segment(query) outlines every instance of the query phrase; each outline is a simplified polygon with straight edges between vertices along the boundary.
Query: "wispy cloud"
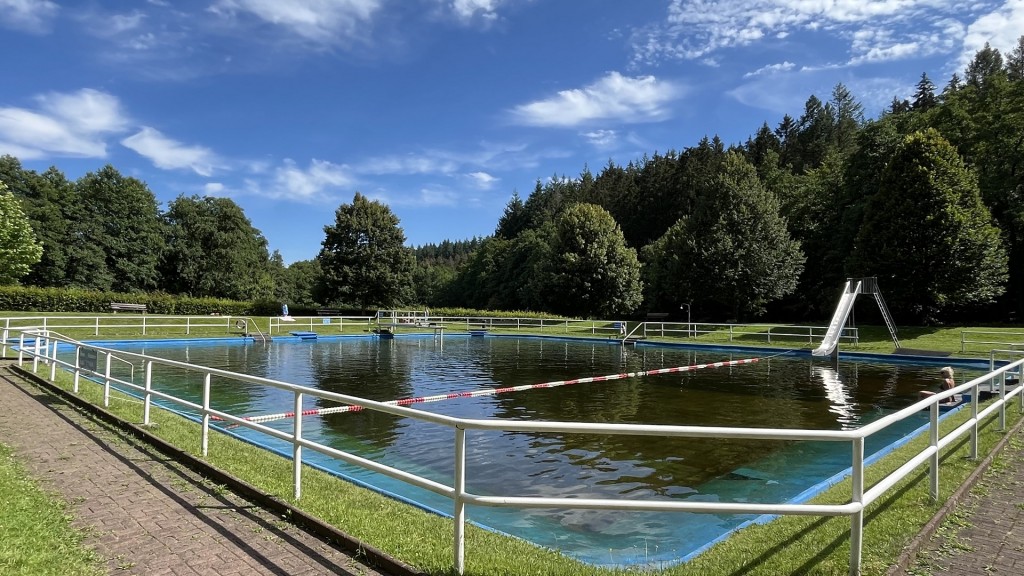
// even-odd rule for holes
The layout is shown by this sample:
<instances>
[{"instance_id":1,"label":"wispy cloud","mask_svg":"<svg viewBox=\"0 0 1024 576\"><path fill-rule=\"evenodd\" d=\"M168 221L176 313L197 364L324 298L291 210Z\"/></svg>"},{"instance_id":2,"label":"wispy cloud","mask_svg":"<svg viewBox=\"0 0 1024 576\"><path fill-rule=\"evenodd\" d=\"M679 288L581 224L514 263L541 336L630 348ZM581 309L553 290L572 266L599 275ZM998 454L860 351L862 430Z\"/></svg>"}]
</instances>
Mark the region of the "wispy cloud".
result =
<instances>
[{"instance_id":1,"label":"wispy cloud","mask_svg":"<svg viewBox=\"0 0 1024 576\"><path fill-rule=\"evenodd\" d=\"M464 175L464 178L469 181L472 186L481 190L490 190L501 180L498 178L485 172L478 171L470 173Z\"/></svg>"},{"instance_id":2,"label":"wispy cloud","mask_svg":"<svg viewBox=\"0 0 1024 576\"><path fill-rule=\"evenodd\" d=\"M765 66L755 71L744 74L744 78L748 78L763 75L769 75L780 72L786 72L791 70L795 67L794 63L787 61L781 63L773 64Z\"/></svg>"},{"instance_id":3,"label":"wispy cloud","mask_svg":"<svg viewBox=\"0 0 1024 576\"><path fill-rule=\"evenodd\" d=\"M502 0L440 0L443 4L450 5L452 11L458 19L464 22L472 21L475 18L480 18L486 22L491 22L498 18L497 9L502 4Z\"/></svg>"},{"instance_id":4,"label":"wispy cloud","mask_svg":"<svg viewBox=\"0 0 1024 576\"><path fill-rule=\"evenodd\" d=\"M588 143L597 148L604 149L608 149L614 146L618 139L618 135L617 131L604 129L605 130L596 130L585 132L581 134Z\"/></svg>"},{"instance_id":5,"label":"wispy cloud","mask_svg":"<svg viewBox=\"0 0 1024 576\"><path fill-rule=\"evenodd\" d=\"M20 31L38 34L49 32L52 21L56 16L59 10L58 4L49 0L0 0L0 26Z\"/></svg>"},{"instance_id":6,"label":"wispy cloud","mask_svg":"<svg viewBox=\"0 0 1024 576\"><path fill-rule=\"evenodd\" d=\"M1024 30L1024 0L1007 0L1003 5L980 17L968 26L963 38L963 50L958 62L960 70L964 68L984 46L986 42L998 49L1005 55L1015 47L1018 39Z\"/></svg>"},{"instance_id":7,"label":"wispy cloud","mask_svg":"<svg viewBox=\"0 0 1024 576\"><path fill-rule=\"evenodd\" d=\"M102 158L107 156L106 136L126 131L129 122L117 98L107 93L91 89L83 89L76 92L64 93L52 92L35 97L37 107L33 109L10 107L0 108L0 152L17 151L19 158L30 159L61 156Z\"/></svg>"},{"instance_id":8,"label":"wispy cloud","mask_svg":"<svg viewBox=\"0 0 1024 576\"><path fill-rule=\"evenodd\" d=\"M159 168L166 169L189 169L201 176L209 177L213 174L215 167L219 162L216 154L206 147L198 146L188 146L167 137L154 128L144 126L139 132L122 140L121 144L128 148L149 159Z\"/></svg>"},{"instance_id":9,"label":"wispy cloud","mask_svg":"<svg viewBox=\"0 0 1024 576\"><path fill-rule=\"evenodd\" d=\"M518 123L534 126L571 127L583 125L596 121L612 121L622 123L652 122L668 118L671 114L670 104L682 95L683 89L674 83L658 79L652 76L628 77L613 71L595 82L582 88L560 91L554 96L515 107L511 114Z\"/></svg>"},{"instance_id":10,"label":"wispy cloud","mask_svg":"<svg viewBox=\"0 0 1024 576\"><path fill-rule=\"evenodd\" d=\"M383 0L216 0L209 9L215 15L231 20L242 18L253 18L264 23L280 27L306 40L323 45L339 44L361 34L361 28L371 22L373 17L382 8Z\"/></svg>"},{"instance_id":11,"label":"wispy cloud","mask_svg":"<svg viewBox=\"0 0 1024 576\"><path fill-rule=\"evenodd\" d=\"M663 60L697 60L717 51L750 45L757 42L787 38L799 31L813 31L849 43L849 65L906 58L911 55L928 55L940 50L950 50L955 40L947 35L956 21L968 11L961 0L895 0L810 2L805 0L749 0L742 2L726 0L671 0L664 21L635 31L632 38L634 63L655 64ZM859 42L866 34L873 36L873 42Z\"/></svg>"},{"instance_id":12,"label":"wispy cloud","mask_svg":"<svg viewBox=\"0 0 1024 576\"><path fill-rule=\"evenodd\" d=\"M259 185L253 180L249 180L249 191L258 195L274 198L307 202L332 201L340 192L349 193L347 188L352 186L355 181L347 166L319 160L313 158L307 168L299 167L293 160L285 160L283 164L274 169L272 180L268 186Z\"/></svg>"}]
</instances>

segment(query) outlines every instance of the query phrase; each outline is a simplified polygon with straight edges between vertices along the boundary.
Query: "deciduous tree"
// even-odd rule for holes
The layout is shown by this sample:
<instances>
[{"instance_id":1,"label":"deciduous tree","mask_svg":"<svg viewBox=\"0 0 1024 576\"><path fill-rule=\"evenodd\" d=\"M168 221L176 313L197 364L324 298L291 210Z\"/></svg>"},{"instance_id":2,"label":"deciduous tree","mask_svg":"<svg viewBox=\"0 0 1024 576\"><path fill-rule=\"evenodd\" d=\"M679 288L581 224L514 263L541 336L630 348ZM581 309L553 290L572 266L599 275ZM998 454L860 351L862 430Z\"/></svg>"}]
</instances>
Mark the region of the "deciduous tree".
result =
<instances>
[{"instance_id":1,"label":"deciduous tree","mask_svg":"<svg viewBox=\"0 0 1024 576\"><path fill-rule=\"evenodd\" d=\"M36 241L30 223L22 210L19 200L10 193L4 183L0 181L0 285L6 285L15 283L29 272L30 267L40 260L43 250L42 245Z\"/></svg>"}]
</instances>

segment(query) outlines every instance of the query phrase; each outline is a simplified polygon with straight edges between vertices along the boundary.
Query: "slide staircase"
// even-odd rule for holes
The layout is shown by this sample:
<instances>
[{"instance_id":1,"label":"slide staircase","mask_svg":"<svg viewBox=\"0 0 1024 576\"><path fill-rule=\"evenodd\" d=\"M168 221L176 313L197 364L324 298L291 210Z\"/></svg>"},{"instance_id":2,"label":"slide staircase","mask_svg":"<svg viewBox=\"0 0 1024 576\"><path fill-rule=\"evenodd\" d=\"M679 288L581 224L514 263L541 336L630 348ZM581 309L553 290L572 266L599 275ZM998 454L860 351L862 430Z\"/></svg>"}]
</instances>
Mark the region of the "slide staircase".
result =
<instances>
[{"instance_id":1,"label":"slide staircase","mask_svg":"<svg viewBox=\"0 0 1024 576\"><path fill-rule=\"evenodd\" d=\"M846 323L851 313L858 294L865 293L874 295L885 323L897 348L900 347L896 332L896 328L891 316L878 288L876 278L871 277L867 278L848 278L825 336L820 346L811 352L813 356L826 356L835 354Z\"/></svg>"}]
</instances>

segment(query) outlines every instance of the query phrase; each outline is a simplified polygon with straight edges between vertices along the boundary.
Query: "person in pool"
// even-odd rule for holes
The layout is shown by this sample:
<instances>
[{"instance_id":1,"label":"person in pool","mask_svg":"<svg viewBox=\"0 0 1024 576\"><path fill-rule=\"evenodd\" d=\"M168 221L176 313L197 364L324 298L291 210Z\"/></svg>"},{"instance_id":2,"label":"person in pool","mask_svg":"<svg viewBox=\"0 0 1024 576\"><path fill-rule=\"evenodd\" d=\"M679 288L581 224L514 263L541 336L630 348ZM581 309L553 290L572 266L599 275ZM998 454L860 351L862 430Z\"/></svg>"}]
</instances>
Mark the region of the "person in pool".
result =
<instances>
[{"instance_id":1,"label":"person in pool","mask_svg":"<svg viewBox=\"0 0 1024 576\"><path fill-rule=\"evenodd\" d=\"M938 392L932 391L919 391L919 398L922 399L953 388L955 387L954 372L952 367L947 366L940 369L940 374L943 379L940 385ZM960 400L959 395L955 395L944 400L943 403L955 403Z\"/></svg>"}]
</instances>

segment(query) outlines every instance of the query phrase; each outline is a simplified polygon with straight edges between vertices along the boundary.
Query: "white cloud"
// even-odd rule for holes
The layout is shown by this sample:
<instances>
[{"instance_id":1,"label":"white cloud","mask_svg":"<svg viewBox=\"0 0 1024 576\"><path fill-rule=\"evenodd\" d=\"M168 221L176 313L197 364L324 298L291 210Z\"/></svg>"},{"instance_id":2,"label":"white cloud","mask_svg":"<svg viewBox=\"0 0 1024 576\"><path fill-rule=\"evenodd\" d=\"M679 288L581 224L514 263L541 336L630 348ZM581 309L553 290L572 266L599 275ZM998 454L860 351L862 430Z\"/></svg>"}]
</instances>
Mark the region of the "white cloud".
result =
<instances>
[{"instance_id":1,"label":"white cloud","mask_svg":"<svg viewBox=\"0 0 1024 576\"><path fill-rule=\"evenodd\" d=\"M656 79L654 76L626 77L617 72L610 72L604 77L584 88L560 91L555 96L515 107L511 113L519 123L535 126L569 127L583 125L597 120L629 123L658 121L670 117L669 104L682 95L683 90L673 83Z\"/></svg>"},{"instance_id":2,"label":"white cloud","mask_svg":"<svg viewBox=\"0 0 1024 576\"><path fill-rule=\"evenodd\" d=\"M164 169L189 169L201 176L211 176L218 161L216 156L210 149L200 146L188 146L166 137L156 129L143 126L139 132L122 140L121 144L152 161L155 166Z\"/></svg>"},{"instance_id":3,"label":"white cloud","mask_svg":"<svg viewBox=\"0 0 1024 576\"><path fill-rule=\"evenodd\" d=\"M280 26L305 39L321 44L334 44L360 32L360 28L370 22L375 14L380 10L383 0L217 0L210 8L211 12L226 18L233 18L240 14L248 15L270 24Z\"/></svg>"},{"instance_id":4,"label":"white cloud","mask_svg":"<svg viewBox=\"0 0 1024 576\"><path fill-rule=\"evenodd\" d=\"M478 16L484 20L489 22L497 19L497 8L501 4L501 0L450 0L450 5L452 10L459 19L463 21L469 21Z\"/></svg>"},{"instance_id":5,"label":"white cloud","mask_svg":"<svg viewBox=\"0 0 1024 576\"><path fill-rule=\"evenodd\" d=\"M485 172L478 171L464 175L464 177L470 181L473 186L481 190L490 190L501 180Z\"/></svg>"},{"instance_id":6,"label":"white cloud","mask_svg":"<svg viewBox=\"0 0 1024 576\"><path fill-rule=\"evenodd\" d=\"M204 194L212 196L223 194L226 188L223 183L217 182L209 182L204 185Z\"/></svg>"},{"instance_id":7,"label":"white cloud","mask_svg":"<svg viewBox=\"0 0 1024 576\"><path fill-rule=\"evenodd\" d=\"M261 195L277 198L305 201L318 201L333 198L331 192L337 189L352 186L354 181L347 166L334 164L330 162L312 159L307 169L299 168L292 160L285 160L284 165L275 169L271 189L256 191Z\"/></svg>"},{"instance_id":8,"label":"white cloud","mask_svg":"<svg viewBox=\"0 0 1024 576\"><path fill-rule=\"evenodd\" d=\"M72 93L49 93L35 97L39 107L34 110L12 107L0 108L0 142L4 143L3 153L14 153L7 150L19 150L21 158L45 158L53 155L100 158L107 156L105 136L124 131L127 127L127 120L117 99L112 95L92 89L83 89Z\"/></svg>"},{"instance_id":9,"label":"white cloud","mask_svg":"<svg viewBox=\"0 0 1024 576\"><path fill-rule=\"evenodd\" d=\"M48 31L51 22L59 10L59 5L49 0L0 0L0 26L31 33L44 33Z\"/></svg>"},{"instance_id":10,"label":"white cloud","mask_svg":"<svg viewBox=\"0 0 1024 576\"><path fill-rule=\"evenodd\" d=\"M592 145L598 148L607 149L613 147L619 137L617 131L604 129L606 130L596 130L582 133L582 136Z\"/></svg>"},{"instance_id":11,"label":"white cloud","mask_svg":"<svg viewBox=\"0 0 1024 576\"><path fill-rule=\"evenodd\" d=\"M969 25L963 38L963 50L959 62L961 70L971 62L978 51L984 48L986 42L1001 52L1004 56L1016 46L1018 39L1024 30L1024 0L1007 0L1004 4L991 12L983 15Z\"/></svg>"},{"instance_id":12,"label":"white cloud","mask_svg":"<svg viewBox=\"0 0 1024 576\"><path fill-rule=\"evenodd\" d=\"M905 58L916 53L927 55L951 48L950 24L967 11L961 0L747 0L743 2L728 0L671 0L665 21L633 32L634 64L655 64L662 60L695 60L720 50L745 46L767 39L783 40L800 31L816 31L850 43L850 64ZM871 31L877 39L883 35L887 38L884 44L858 43L855 38L860 31Z\"/></svg>"},{"instance_id":13,"label":"white cloud","mask_svg":"<svg viewBox=\"0 0 1024 576\"><path fill-rule=\"evenodd\" d=\"M437 154L428 154L422 155L410 154L402 156L385 156L372 158L352 168L360 173L380 175L385 174L452 174L458 169L458 163L444 158Z\"/></svg>"},{"instance_id":14,"label":"white cloud","mask_svg":"<svg viewBox=\"0 0 1024 576\"><path fill-rule=\"evenodd\" d=\"M791 70L795 67L794 63L785 60L784 62L775 64L767 65L755 71L744 74L744 78L746 78L763 75L769 75L781 72L786 72Z\"/></svg>"}]
</instances>

